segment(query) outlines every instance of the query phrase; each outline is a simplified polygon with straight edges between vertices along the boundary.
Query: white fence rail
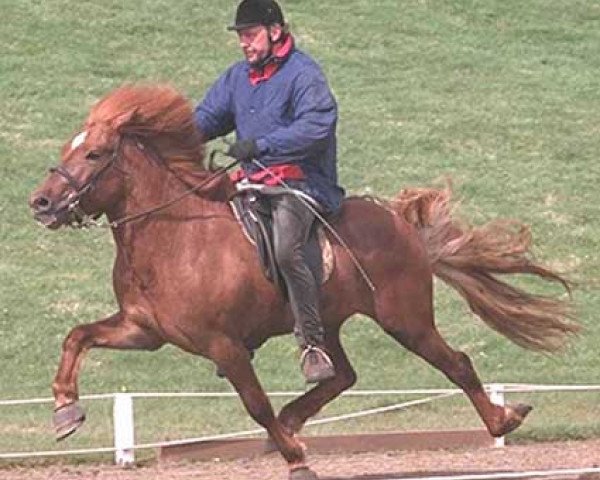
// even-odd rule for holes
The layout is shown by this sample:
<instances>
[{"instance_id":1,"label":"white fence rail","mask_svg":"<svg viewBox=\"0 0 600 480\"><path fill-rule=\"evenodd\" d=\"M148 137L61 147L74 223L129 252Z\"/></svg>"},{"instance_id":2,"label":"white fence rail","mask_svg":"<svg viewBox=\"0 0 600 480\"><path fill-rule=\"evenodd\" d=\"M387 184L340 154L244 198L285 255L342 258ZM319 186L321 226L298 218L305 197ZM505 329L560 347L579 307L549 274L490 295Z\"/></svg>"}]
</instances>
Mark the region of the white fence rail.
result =
<instances>
[{"instance_id":1,"label":"white fence rail","mask_svg":"<svg viewBox=\"0 0 600 480\"><path fill-rule=\"evenodd\" d=\"M193 442L202 442L241 437L263 433L264 429L260 428L195 438L189 438L172 441L141 444L135 444L134 399L142 398L225 398L238 396L235 392L187 392L179 393L160 392L156 393L121 393L88 395L82 396L81 400L113 399L113 420L114 446L108 447L54 451L8 452L0 453L0 459L16 459L57 456L69 456L85 454L114 452L116 464L126 467L132 465L135 460L135 450L177 445ZM426 395L423 398L372 409L364 410L347 414L310 421L305 425L311 425L329 423L407 408L460 394L463 392L457 389L414 389L410 390L349 390L342 395L353 397L363 396ZM505 394L519 392L533 393L538 392L569 392L600 391L600 385L542 385L520 384L490 384L485 386L493 402L499 405L504 405ZM37 398L18 400L0 400L0 407L49 403L54 402L53 398ZM296 397L306 392L299 391L295 392L273 392L267 394L271 397ZM496 439L496 446L500 447L504 445L504 437Z\"/></svg>"}]
</instances>

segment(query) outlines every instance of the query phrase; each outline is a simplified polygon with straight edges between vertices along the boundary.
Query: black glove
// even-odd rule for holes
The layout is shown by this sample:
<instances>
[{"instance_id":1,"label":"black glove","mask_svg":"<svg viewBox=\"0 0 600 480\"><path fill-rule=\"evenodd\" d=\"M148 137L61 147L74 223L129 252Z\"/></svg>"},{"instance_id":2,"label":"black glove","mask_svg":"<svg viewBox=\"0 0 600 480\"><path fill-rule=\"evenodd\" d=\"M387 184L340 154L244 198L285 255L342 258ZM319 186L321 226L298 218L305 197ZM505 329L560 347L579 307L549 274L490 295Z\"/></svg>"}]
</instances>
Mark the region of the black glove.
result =
<instances>
[{"instance_id":1,"label":"black glove","mask_svg":"<svg viewBox=\"0 0 600 480\"><path fill-rule=\"evenodd\" d=\"M257 157L259 153L258 148L254 139L247 139L238 141L231 145L225 154L236 159L241 162L250 162Z\"/></svg>"}]
</instances>

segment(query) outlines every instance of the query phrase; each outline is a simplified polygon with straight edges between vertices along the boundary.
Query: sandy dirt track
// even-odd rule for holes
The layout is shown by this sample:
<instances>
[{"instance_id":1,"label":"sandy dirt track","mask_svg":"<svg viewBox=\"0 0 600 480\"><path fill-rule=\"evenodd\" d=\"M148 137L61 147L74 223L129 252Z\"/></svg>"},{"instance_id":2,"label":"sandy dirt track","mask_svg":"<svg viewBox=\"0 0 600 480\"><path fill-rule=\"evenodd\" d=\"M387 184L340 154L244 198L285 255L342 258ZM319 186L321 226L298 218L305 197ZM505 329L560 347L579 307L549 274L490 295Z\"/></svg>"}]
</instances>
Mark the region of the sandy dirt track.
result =
<instances>
[{"instance_id":1,"label":"sandy dirt track","mask_svg":"<svg viewBox=\"0 0 600 480\"><path fill-rule=\"evenodd\" d=\"M502 472L582 468L592 468L600 465L600 440L574 442L548 443L471 450L400 452L392 452L380 454L330 455L314 455L309 458L311 467L318 473L321 480L381 480L405 477L490 472ZM156 480L286 480L288 476L285 464L277 454L242 460L186 463L149 463L127 471L110 465L56 465L32 468L20 467L0 467L0 480L39 480L43 479L62 480ZM600 480L600 474L586 474L580 480Z\"/></svg>"}]
</instances>

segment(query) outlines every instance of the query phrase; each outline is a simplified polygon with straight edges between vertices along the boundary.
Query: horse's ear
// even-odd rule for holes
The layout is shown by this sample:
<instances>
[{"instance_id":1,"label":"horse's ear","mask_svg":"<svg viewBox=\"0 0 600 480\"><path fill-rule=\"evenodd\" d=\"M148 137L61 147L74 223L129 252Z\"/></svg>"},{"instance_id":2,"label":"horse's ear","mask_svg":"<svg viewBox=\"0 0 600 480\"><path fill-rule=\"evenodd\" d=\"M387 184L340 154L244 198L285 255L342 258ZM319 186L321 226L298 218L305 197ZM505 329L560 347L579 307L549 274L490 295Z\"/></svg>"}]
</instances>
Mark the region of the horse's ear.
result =
<instances>
[{"instance_id":1,"label":"horse's ear","mask_svg":"<svg viewBox=\"0 0 600 480\"><path fill-rule=\"evenodd\" d=\"M122 113L115 117L111 121L111 125L113 129L117 131L124 127L132 122L135 117L137 113L137 109L132 109L128 111L123 113Z\"/></svg>"}]
</instances>

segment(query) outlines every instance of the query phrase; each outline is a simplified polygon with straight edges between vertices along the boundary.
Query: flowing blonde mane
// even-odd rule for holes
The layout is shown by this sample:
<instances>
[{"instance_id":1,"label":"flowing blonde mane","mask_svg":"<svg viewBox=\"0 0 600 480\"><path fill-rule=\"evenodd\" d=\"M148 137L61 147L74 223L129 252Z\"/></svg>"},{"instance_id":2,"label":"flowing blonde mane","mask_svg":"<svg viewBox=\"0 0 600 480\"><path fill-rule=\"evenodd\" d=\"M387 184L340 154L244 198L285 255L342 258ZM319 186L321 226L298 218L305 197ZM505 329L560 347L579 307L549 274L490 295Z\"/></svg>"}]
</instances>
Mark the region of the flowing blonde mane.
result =
<instances>
[{"instance_id":1,"label":"flowing blonde mane","mask_svg":"<svg viewBox=\"0 0 600 480\"><path fill-rule=\"evenodd\" d=\"M152 138L152 143L159 151L166 160L175 159L179 161L187 161L197 164L202 164L204 157L203 139L194 122L193 110L188 100L172 87L167 85L125 85L111 92L104 97L93 107L87 120L87 124L100 123L111 124L115 119L131 114L127 121L118 127L121 134L131 134L148 139Z\"/></svg>"}]
</instances>

